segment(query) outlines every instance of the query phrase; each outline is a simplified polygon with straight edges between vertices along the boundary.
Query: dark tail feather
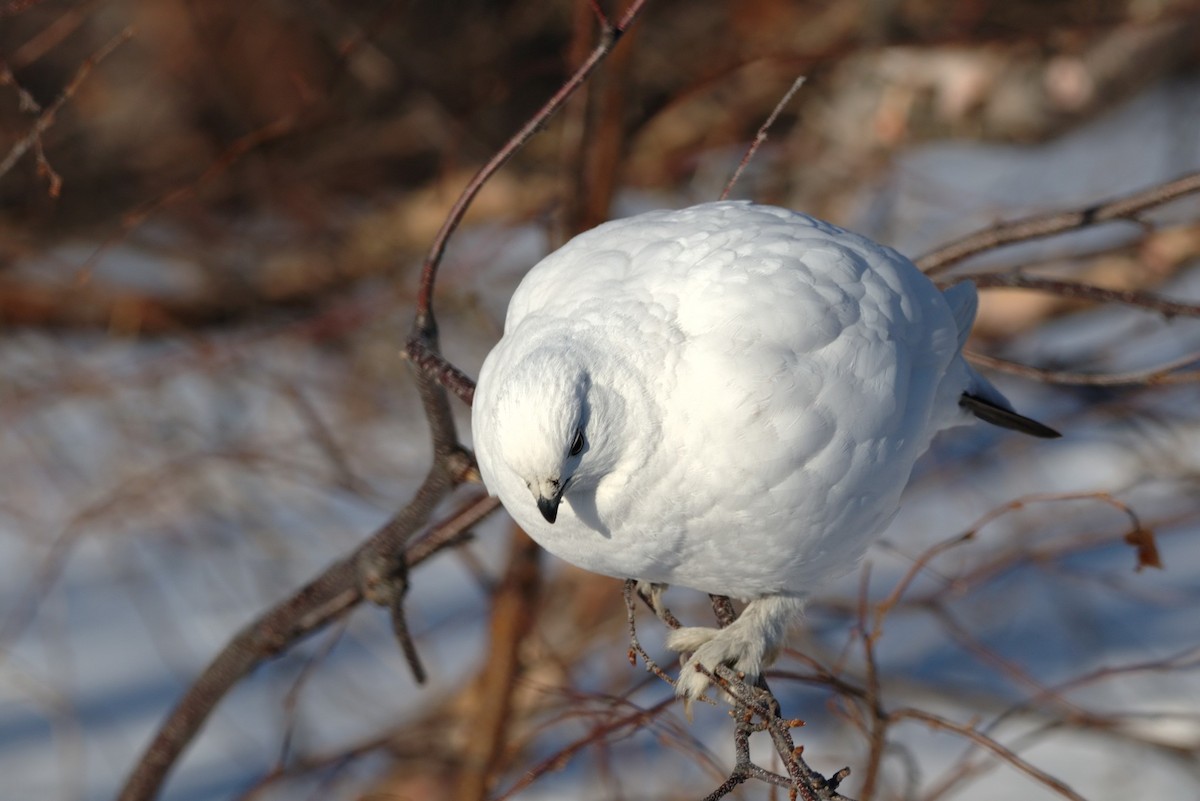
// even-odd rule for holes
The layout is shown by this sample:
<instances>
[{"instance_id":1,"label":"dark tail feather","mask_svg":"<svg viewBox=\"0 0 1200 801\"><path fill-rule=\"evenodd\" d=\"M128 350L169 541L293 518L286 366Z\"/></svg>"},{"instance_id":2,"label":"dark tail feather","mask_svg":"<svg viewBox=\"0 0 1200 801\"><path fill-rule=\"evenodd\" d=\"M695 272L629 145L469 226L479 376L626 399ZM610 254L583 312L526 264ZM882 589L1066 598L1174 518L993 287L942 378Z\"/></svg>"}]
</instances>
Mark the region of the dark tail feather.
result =
<instances>
[{"instance_id":1,"label":"dark tail feather","mask_svg":"<svg viewBox=\"0 0 1200 801\"><path fill-rule=\"evenodd\" d=\"M963 393L958 404L968 410L981 420L994 425L1042 438L1058 438L1062 435L1057 431L1043 424L977 396Z\"/></svg>"}]
</instances>

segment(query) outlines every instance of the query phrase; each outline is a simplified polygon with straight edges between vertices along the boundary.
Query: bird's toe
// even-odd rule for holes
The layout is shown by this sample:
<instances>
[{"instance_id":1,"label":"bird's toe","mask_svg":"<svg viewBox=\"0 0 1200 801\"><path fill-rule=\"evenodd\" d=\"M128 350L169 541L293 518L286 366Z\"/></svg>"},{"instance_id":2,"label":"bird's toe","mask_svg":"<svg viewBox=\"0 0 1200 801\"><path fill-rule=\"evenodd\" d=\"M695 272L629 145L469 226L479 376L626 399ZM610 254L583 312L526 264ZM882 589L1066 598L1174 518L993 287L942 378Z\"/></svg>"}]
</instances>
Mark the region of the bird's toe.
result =
<instances>
[{"instance_id":1,"label":"bird's toe","mask_svg":"<svg viewBox=\"0 0 1200 801\"><path fill-rule=\"evenodd\" d=\"M745 676L747 680L753 681L762 672L764 654L762 640L746 634L735 625L725 629L693 627L678 629L668 636L667 645L671 650L691 655L684 659L679 679L676 685L676 695L685 698L699 698L712 682L711 676L718 667L725 666Z\"/></svg>"}]
</instances>

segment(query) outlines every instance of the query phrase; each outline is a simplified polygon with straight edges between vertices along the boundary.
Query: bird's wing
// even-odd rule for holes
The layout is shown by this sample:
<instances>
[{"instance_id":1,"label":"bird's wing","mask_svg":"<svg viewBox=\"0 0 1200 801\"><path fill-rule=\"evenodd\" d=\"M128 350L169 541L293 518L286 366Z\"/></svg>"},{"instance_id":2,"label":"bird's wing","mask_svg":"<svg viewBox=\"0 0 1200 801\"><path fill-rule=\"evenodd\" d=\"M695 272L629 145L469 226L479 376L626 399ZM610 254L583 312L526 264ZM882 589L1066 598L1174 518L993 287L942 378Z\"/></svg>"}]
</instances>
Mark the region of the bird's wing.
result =
<instances>
[{"instance_id":1,"label":"bird's wing","mask_svg":"<svg viewBox=\"0 0 1200 801\"><path fill-rule=\"evenodd\" d=\"M978 310L978 295L974 284L970 281L962 281L946 289L942 294L952 313L958 331L958 349L964 347L969 336Z\"/></svg>"}]
</instances>

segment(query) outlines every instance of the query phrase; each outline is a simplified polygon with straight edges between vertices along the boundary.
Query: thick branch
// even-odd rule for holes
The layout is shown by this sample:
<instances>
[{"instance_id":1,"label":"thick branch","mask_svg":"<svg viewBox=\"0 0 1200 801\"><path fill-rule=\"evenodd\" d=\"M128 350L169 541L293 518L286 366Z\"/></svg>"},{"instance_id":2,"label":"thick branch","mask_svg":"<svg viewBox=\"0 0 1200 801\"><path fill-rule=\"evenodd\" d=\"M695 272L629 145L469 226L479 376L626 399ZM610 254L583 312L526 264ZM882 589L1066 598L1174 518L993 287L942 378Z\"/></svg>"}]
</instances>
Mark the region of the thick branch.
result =
<instances>
[{"instance_id":1,"label":"thick branch","mask_svg":"<svg viewBox=\"0 0 1200 801\"><path fill-rule=\"evenodd\" d=\"M400 530L415 531L427 521L434 508L454 486L449 471L435 467L412 501L354 553L327 569L291 597L268 611L239 632L201 674L168 716L132 773L118 797L119 801L145 801L156 797L167 774L220 701L244 676L263 663L345 615L365 599L365 589L361 580L361 561L373 555Z\"/></svg>"},{"instance_id":2,"label":"thick branch","mask_svg":"<svg viewBox=\"0 0 1200 801\"><path fill-rule=\"evenodd\" d=\"M523 532L512 526L508 566L492 600L489 624L488 657L483 663L475 685L477 702L470 714L472 735L464 746L455 797L461 801L483 801L487 796L513 727L514 695L519 687L523 668L521 654L523 645L533 627L541 594L540 547Z\"/></svg>"}]
</instances>

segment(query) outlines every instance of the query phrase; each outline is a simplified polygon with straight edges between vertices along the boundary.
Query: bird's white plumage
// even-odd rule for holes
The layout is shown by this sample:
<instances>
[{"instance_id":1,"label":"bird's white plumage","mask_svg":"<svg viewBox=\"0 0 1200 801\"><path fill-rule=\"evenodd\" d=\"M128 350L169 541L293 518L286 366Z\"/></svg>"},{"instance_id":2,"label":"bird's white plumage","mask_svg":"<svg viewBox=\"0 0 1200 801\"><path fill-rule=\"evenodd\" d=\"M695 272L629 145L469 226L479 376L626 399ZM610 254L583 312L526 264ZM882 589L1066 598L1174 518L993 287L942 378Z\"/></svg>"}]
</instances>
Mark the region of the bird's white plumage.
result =
<instances>
[{"instance_id":1,"label":"bird's white plumage","mask_svg":"<svg viewBox=\"0 0 1200 801\"><path fill-rule=\"evenodd\" d=\"M726 661L754 673L778 646L780 620L825 579L849 571L895 512L914 463L937 431L970 419L957 400L970 389L1003 403L1001 396L967 366L959 351L975 313L975 289L963 284L944 294L900 254L845 230L788 210L739 202L718 202L613 221L575 238L530 270L511 300L503 335L480 372L473 408L474 443L484 482L525 530L549 551L578 566L602 574L679 585L758 602L759 620L749 613L740 633L725 634L704 664ZM695 630L675 637L676 647L696 652L716 634ZM556 521L549 523L536 502L560 495ZM738 658L753 639L771 636L756 657ZM584 434L582 452L571 454L577 432Z\"/></svg>"}]
</instances>

